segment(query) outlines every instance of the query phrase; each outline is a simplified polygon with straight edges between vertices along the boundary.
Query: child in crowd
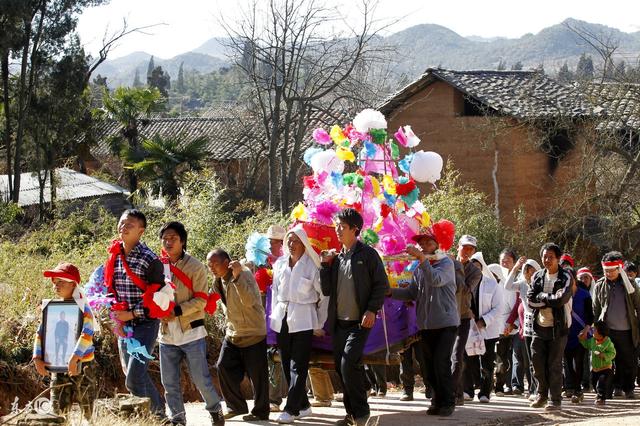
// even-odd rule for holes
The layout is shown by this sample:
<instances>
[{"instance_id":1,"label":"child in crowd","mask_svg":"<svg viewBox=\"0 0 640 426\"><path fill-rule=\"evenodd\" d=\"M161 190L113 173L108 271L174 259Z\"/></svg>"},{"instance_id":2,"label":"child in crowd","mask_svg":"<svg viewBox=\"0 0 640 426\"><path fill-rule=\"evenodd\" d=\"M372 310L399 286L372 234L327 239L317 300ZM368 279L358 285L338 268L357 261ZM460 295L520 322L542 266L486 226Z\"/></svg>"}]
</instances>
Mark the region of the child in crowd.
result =
<instances>
[{"instance_id":1,"label":"child in crowd","mask_svg":"<svg viewBox=\"0 0 640 426\"><path fill-rule=\"evenodd\" d=\"M588 329L585 329L579 336L580 343L591 352L591 359L592 381L597 393L595 404L601 406L605 404L606 396L610 393L613 379L613 360L616 355L616 350L611 340L608 336L609 332L609 328L604 321L599 321L594 324L593 331L593 337L588 338Z\"/></svg>"},{"instance_id":2,"label":"child in crowd","mask_svg":"<svg viewBox=\"0 0 640 426\"><path fill-rule=\"evenodd\" d=\"M74 402L79 403L83 414L87 421L91 418L95 393L95 384L90 363L94 358L93 336L94 332L92 311L78 288L80 281L80 275L77 267L72 264L62 262L53 269L44 271L43 276L51 278L54 291L60 300L75 301L83 313L83 322L80 336L75 344L73 352L68 362L68 373L51 373L50 388L52 408L56 414L64 414L70 410ZM34 363L38 373L43 376L48 376L50 373L47 369L48 365L44 360L44 350L42 346L43 326L41 322L35 337L33 356Z\"/></svg>"}]
</instances>

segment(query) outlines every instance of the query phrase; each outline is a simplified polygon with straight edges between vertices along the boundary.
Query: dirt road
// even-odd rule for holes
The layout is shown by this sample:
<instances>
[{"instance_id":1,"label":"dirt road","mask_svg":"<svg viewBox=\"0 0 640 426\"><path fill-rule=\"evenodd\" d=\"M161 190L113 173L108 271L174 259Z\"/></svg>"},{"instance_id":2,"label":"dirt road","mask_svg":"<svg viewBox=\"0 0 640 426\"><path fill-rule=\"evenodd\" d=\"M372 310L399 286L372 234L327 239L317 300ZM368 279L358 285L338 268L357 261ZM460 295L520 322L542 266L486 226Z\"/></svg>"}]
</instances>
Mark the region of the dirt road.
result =
<instances>
[{"instance_id":1,"label":"dirt road","mask_svg":"<svg viewBox=\"0 0 640 426\"><path fill-rule=\"evenodd\" d=\"M385 398L369 398L371 413L377 424L383 426L410 426L428 424L457 425L520 425L575 424L596 426L607 425L640 425L640 399L632 400L616 399L609 401L604 408L594 406L594 394L587 394L583 404L576 405L567 400L563 401L563 411L549 415L542 410L529 408L526 398L516 396L494 397L488 405L475 401L458 408L452 416L444 418L425 415L429 403L421 394L412 402L399 402L400 392L389 392ZM345 412L342 404L334 402L331 408L315 408L312 416L296 422L297 425L318 425L327 426L344 417ZM187 404L187 419L190 426L199 426L210 425L210 421L202 403ZM231 425L244 423L240 417L226 421ZM270 417L272 423L276 423L277 413L272 413ZM265 421L255 424L267 424Z\"/></svg>"}]
</instances>

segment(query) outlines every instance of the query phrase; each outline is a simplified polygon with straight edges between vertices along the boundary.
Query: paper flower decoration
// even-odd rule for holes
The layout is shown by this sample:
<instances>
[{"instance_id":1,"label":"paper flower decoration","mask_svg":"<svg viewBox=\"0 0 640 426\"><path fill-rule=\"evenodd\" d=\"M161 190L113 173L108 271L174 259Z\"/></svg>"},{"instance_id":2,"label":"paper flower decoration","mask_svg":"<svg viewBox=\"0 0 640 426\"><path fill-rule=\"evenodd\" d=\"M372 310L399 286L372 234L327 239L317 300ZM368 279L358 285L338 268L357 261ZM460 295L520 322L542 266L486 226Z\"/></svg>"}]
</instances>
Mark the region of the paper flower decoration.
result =
<instances>
[{"instance_id":1,"label":"paper flower decoration","mask_svg":"<svg viewBox=\"0 0 640 426\"><path fill-rule=\"evenodd\" d=\"M365 109L356 115L353 120L353 126L358 132L365 133L372 129L387 129L387 124L386 120L384 116L381 112L371 109Z\"/></svg>"},{"instance_id":2,"label":"paper flower decoration","mask_svg":"<svg viewBox=\"0 0 640 426\"><path fill-rule=\"evenodd\" d=\"M298 203L291 213L291 218L296 221L306 221L307 219L307 215L304 204L302 203Z\"/></svg>"},{"instance_id":3,"label":"paper flower decoration","mask_svg":"<svg viewBox=\"0 0 640 426\"><path fill-rule=\"evenodd\" d=\"M332 143L332 140L329 134L324 129L320 128L313 130L313 137L316 142L322 145L327 145Z\"/></svg>"},{"instance_id":4,"label":"paper flower decoration","mask_svg":"<svg viewBox=\"0 0 640 426\"><path fill-rule=\"evenodd\" d=\"M443 160L441 156L434 152L430 152L419 151L414 154L410 167L410 173L414 180L418 182L425 182L434 183L440 179L443 165Z\"/></svg>"},{"instance_id":5,"label":"paper flower decoration","mask_svg":"<svg viewBox=\"0 0 640 426\"><path fill-rule=\"evenodd\" d=\"M361 234L361 240L366 244L370 245L374 245L378 243L379 239L378 234L377 236L376 232L371 229L365 229Z\"/></svg>"},{"instance_id":6,"label":"paper flower decoration","mask_svg":"<svg viewBox=\"0 0 640 426\"><path fill-rule=\"evenodd\" d=\"M333 218L336 213L340 210L340 207L335 204L331 201L322 201L310 209L309 215L311 219L321 224L328 225L333 224Z\"/></svg>"},{"instance_id":7,"label":"paper flower decoration","mask_svg":"<svg viewBox=\"0 0 640 426\"><path fill-rule=\"evenodd\" d=\"M410 165L413 158L413 154L407 154L402 160L398 162L398 168L404 173L410 174Z\"/></svg>"},{"instance_id":8,"label":"paper flower decoration","mask_svg":"<svg viewBox=\"0 0 640 426\"><path fill-rule=\"evenodd\" d=\"M248 237L245 247L246 252L245 256L248 261L253 263L256 265L265 265L267 262L267 258L271 251L270 241L265 235L255 232Z\"/></svg>"},{"instance_id":9,"label":"paper flower decoration","mask_svg":"<svg viewBox=\"0 0 640 426\"><path fill-rule=\"evenodd\" d=\"M336 151L336 155L340 160L345 161L354 162L355 160L355 156L353 152L348 148L342 146L338 146Z\"/></svg>"},{"instance_id":10,"label":"paper flower decoration","mask_svg":"<svg viewBox=\"0 0 640 426\"><path fill-rule=\"evenodd\" d=\"M311 160L313 156L319 153L323 152L323 150L319 148L315 147L310 147L305 150L305 151L303 155L303 159L305 163L309 166L311 166Z\"/></svg>"},{"instance_id":11,"label":"paper flower decoration","mask_svg":"<svg viewBox=\"0 0 640 426\"><path fill-rule=\"evenodd\" d=\"M408 125L403 127L405 128L400 127L396 132L394 136L398 143L404 147L408 148L412 148L416 146L420 143L420 139L415 135L411 128L412 127Z\"/></svg>"},{"instance_id":12,"label":"paper flower decoration","mask_svg":"<svg viewBox=\"0 0 640 426\"><path fill-rule=\"evenodd\" d=\"M339 146L347 146L349 145L349 141L348 139L342 130L339 125L335 125L331 128L330 132L330 136L334 143Z\"/></svg>"},{"instance_id":13,"label":"paper flower decoration","mask_svg":"<svg viewBox=\"0 0 640 426\"><path fill-rule=\"evenodd\" d=\"M316 154L311 158L311 166L315 173L319 173L325 170L327 173L336 172L342 173L344 170L344 161L343 161L336 157L336 151L330 149Z\"/></svg>"}]
</instances>

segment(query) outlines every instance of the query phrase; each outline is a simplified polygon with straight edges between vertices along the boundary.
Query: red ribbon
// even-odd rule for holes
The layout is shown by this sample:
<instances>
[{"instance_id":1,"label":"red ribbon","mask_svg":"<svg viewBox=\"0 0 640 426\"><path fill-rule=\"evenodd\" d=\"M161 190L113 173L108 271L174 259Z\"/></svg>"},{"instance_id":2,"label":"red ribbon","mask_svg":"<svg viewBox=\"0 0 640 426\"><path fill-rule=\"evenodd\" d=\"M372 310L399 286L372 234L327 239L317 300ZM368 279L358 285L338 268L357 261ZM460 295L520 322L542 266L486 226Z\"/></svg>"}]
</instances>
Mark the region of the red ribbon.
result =
<instances>
[{"instance_id":1,"label":"red ribbon","mask_svg":"<svg viewBox=\"0 0 640 426\"><path fill-rule=\"evenodd\" d=\"M624 266L624 261L620 260L616 260L618 261L602 262L602 267L605 268L611 268L618 267L623 268Z\"/></svg>"}]
</instances>

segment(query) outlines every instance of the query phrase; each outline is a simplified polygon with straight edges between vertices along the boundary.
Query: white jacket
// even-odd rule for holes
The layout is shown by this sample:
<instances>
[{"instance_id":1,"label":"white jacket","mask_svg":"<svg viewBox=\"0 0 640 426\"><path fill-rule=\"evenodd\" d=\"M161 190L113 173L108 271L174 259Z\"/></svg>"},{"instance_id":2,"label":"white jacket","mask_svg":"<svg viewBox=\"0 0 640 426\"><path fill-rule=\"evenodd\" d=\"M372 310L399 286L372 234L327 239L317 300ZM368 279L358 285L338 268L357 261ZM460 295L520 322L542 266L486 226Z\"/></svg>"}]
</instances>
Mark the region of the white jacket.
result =
<instances>
[{"instance_id":1,"label":"white jacket","mask_svg":"<svg viewBox=\"0 0 640 426\"><path fill-rule=\"evenodd\" d=\"M503 304L503 291L502 286L498 284L494 278L483 275L480 285L479 292L479 315L484 321L487 327L481 332L486 340L491 339L498 338L504 330L504 318L501 311Z\"/></svg>"},{"instance_id":2,"label":"white jacket","mask_svg":"<svg viewBox=\"0 0 640 426\"><path fill-rule=\"evenodd\" d=\"M308 250L313 250L308 241L306 234L299 233L295 228L291 232L295 232L307 248L307 252L297 261L292 269L289 265L289 257L288 253L277 260L273 267L273 283L271 287L271 309L270 326L275 332L280 332L283 320L286 314L289 333L319 329L323 328L327 315L329 298L322 295L319 270L314 259L308 254Z\"/></svg>"}]
</instances>

